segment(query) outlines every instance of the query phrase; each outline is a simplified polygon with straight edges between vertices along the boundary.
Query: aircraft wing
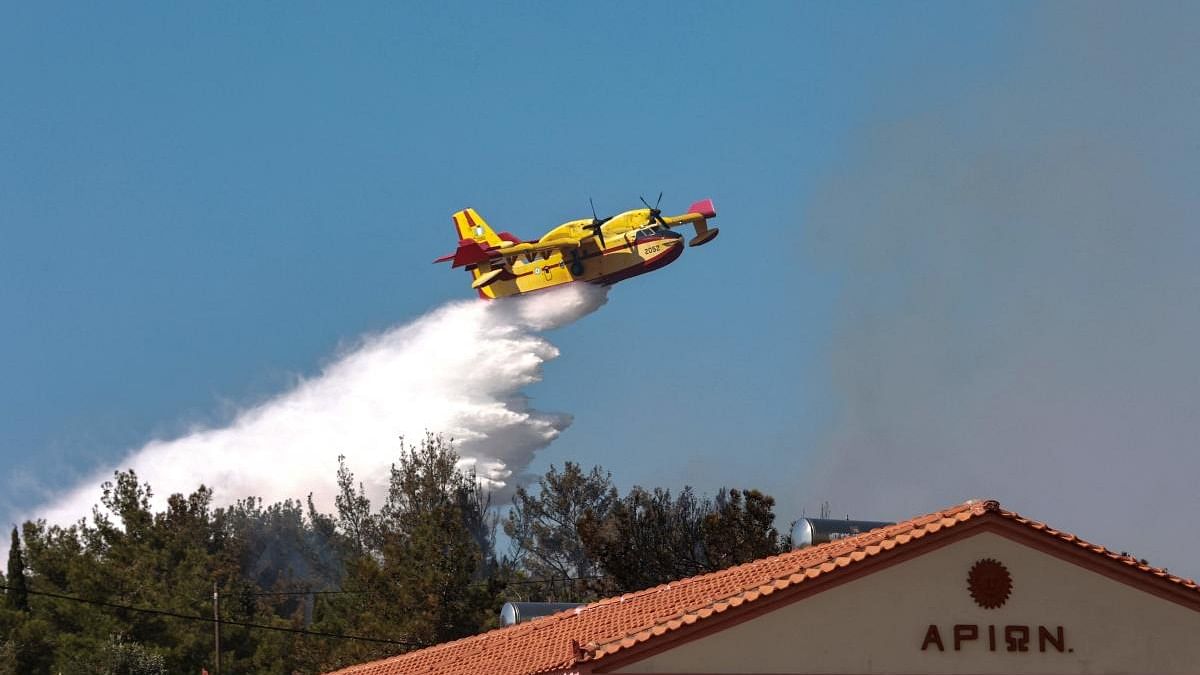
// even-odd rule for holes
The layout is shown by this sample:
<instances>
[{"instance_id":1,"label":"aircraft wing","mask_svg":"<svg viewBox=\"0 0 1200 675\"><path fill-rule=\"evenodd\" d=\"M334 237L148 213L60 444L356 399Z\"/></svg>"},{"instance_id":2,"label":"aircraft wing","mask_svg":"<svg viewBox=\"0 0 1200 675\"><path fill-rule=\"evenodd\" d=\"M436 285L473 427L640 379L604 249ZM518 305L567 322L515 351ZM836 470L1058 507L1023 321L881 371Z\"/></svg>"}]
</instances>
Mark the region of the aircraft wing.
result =
<instances>
[{"instance_id":1,"label":"aircraft wing","mask_svg":"<svg viewBox=\"0 0 1200 675\"><path fill-rule=\"evenodd\" d=\"M580 244L579 239L564 238L541 242L527 242L515 244L506 241L500 246L485 246L476 241L467 239L460 240L458 248L454 253L438 258L433 262L438 263L451 261L454 268L478 264L512 256L527 255L542 252L551 252L578 248Z\"/></svg>"},{"instance_id":2,"label":"aircraft wing","mask_svg":"<svg viewBox=\"0 0 1200 675\"><path fill-rule=\"evenodd\" d=\"M502 248L497 251L498 254L504 256L519 255L542 252L549 252L574 249L580 246L581 240L565 238L551 240L546 242L526 242Z\"/></svg>"}]
</instances>

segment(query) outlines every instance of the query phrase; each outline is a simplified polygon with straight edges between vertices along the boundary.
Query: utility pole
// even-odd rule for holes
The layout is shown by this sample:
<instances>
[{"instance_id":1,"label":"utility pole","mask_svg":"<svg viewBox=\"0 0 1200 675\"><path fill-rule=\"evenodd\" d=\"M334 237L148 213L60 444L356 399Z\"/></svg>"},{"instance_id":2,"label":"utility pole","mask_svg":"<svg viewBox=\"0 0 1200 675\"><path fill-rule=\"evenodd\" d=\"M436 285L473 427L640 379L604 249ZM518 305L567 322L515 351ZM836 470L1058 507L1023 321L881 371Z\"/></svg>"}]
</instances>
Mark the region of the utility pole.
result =
<instances>
[{"instance_id":1,"label":"utility pole","mask_svg":"<svg viewBox=\"0 0 1200 675\"><path fill-rule=\"evenodd\" d=\"M214 579L213 586L213 596L214 638L215 660L215 668L214 675L220 675L221 671L220 627L219 604L219 592L217 583Z\"/></svg>"}]
</instances>

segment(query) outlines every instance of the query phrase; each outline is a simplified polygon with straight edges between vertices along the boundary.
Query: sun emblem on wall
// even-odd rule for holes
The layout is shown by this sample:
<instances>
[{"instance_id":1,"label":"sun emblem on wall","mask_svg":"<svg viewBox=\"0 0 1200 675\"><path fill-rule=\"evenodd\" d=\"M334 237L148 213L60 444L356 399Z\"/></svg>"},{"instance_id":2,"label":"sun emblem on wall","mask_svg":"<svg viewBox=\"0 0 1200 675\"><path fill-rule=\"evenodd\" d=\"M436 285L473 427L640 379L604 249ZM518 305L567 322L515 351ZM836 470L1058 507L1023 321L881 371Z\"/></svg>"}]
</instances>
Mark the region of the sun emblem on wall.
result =
<instances>
[{"instance_id":1,"label":"sun emblem on wall","mask_svg":"<svg viewBox=\"0 0 1200 675\"><path fill-rule=\"evenodd\" d=\"M1012 589L1012 577L1004 565L995 559L987 558L977 561L969 571L967 581L970 594L976 603L980 606L987 609L994 609L1003 605L1010 596Z\"/></svg>"}]
</instances>

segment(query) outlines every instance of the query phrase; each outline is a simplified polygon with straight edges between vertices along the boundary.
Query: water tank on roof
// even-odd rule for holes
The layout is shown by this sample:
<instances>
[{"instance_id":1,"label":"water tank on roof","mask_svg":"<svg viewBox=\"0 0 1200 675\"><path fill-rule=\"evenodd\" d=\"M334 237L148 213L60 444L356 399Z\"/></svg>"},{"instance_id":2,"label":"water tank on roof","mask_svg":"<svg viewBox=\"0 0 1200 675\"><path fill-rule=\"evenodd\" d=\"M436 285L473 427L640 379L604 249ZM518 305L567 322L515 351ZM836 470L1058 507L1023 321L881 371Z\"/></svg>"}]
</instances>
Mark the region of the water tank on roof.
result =
<instances>
[{"instance_id":1,"label":"water tank on roof","mask_svg":"<svg viewBox=\"0 0 1200 675\"><path fill-rule=\"evenodd\" d=\"M893 522L844 520L811 518L801 518L794 523L791 532L792 546L793 550L820 544L855 535L877 528L893 525Z\"/></svg>"},{"instance_id":2,"label":"water tank on roof","mask_svg":"<svg viewBox=\"0 0 1200 675\"><path fill-rule=\"evenodd\" d=\"M500 615L502 626L508 626L571 609L584 606L583 604L573 603L527 602L506 602L502 608Z\"/></svg>"}]
</instances>

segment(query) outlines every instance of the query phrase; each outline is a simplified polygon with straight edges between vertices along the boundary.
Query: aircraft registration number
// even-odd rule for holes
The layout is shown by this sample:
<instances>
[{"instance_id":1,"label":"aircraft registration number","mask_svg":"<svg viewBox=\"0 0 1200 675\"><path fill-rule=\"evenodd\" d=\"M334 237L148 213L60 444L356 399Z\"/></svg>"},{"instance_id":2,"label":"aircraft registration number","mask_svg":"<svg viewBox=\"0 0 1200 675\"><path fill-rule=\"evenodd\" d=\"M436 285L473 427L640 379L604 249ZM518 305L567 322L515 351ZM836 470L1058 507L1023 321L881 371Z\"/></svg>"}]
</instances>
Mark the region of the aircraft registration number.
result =
<instances>
[{"instance_id":1,"label":"aircraft registration number","mask_svg":"<svg viewBox=\"0 0 1200 675\"><path fill-rule=\"evenodd\" d=\"M642 256L648 256L657 253L662 250L663 246L662 244L656 244L654 245L646 246L642 251Z\"/></svg>"}]
</instances>

